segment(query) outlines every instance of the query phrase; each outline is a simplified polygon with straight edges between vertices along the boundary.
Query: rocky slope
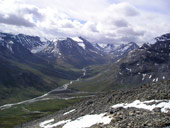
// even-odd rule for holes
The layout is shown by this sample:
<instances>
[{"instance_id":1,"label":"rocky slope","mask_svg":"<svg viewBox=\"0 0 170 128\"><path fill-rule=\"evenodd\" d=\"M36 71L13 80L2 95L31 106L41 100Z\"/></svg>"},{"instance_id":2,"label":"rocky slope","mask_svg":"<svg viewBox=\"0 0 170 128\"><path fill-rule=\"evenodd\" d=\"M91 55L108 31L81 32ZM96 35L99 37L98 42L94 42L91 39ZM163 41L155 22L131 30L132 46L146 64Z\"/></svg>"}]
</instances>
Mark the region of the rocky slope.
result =
<instances>
[{"instance_id":1,"label":"rocky slope","mask_svg":"<svg viewBox=\"0 0 170 128\"><path fill-rule=\"evenodd\" d=\"M96 48L88 41L81 37L77 37L73 38L69 38L61 39L57 39L51 42L50 43L46 48L36 54L38 55L46 58L50 61L54 63L60 64L69 64L75 67L81 68L90 65L99 64L103 64L108 62L109 61L109 57L103 52L102 52Z\"/></svg>"},{"instance_id":2,"label":"rocky slope","mask_svg":"<svg viewBox=\"0 0 170 128\"><path fill-rule=\"evenodd\" d=\"M137 43L131 42L130 43L118 45L110 44L104 44L106 45L102 44L94 44L95 47L101 51L105 52L106 53L110 56L111 56L111 58L113 62L124 57L130 52L140 47L136 44Z\"/></svg>"},{"instance_id":3,"label":"rocky slope","mask_svg":"<svg viewBox=\"0 0 170 128\"><path fill-rule=\"evenodd\" d=\"M120 65L119 70L119 74L118 76L119 80L121 79L123 83L129 83L133 84L133 82L140 83L146 83L157 82L157 81L166 79L170 77L170 40L169 34L168 34L155 38L157 39L155 43L151 45L147 44L145 44L140 48L128 54L124 59L117 63ZM160 39L162 40L157 40ZM132 80L134 79L135 81Z\"/></svg>"},{"instance_id":4,"label":"rocky slope","mask_svg":"<svg viewBox=\"0 0 170 128\"><path fill-rule=\"evenodd\" d=\"M125 56L121 59L118 60L114 63L105 66L105 70L90 78L88 78L81 83L75 84L75 86L71 86L74 88L84 90L89 90L94 89L92 90L102 91L110 89L116 89L134 87L147 83L157 82L161 80L165 80L170 78L170 39L169 34L166 34L156 38L159 39L159 38L162 40L158 40L153 44L143 44L143 46L133 51L129 52L127 56Z\"/></svg>"},{"instance_id":5,"label":"rocky slope","mask_svg":"<svg viewBox=\"0 0 170 128\"><path fill-rule=\"evenodd\" d=\"M41 38L37 36L32 36L21 34L19 34L14 37L18 40L19 40L19 41L24 47L28 49L33 53L39 52L35 49L39 49L47 45L48 43L49 45L49 40L45 39L46 38Z\"/></svg>"},{"instance_id":6,"label":"rocky slope","mask_svg":"<svg viewBox=\"0 0 170 128\"><path fill-rule=\"evenodd\" d=\"M123 44L119 46L116 46L112 44L108 44L104 47L103 48L97 44L95 45L85 39L81 37L67 38L62 38L51 41L47 39L41 38L37 36L32 36L21 34L16 35L5 33L0 33L1 41L5 38L10 40L11 36L15 42L17 42L32 53L46 60L50 63L56 64L67 67L69 66L78 68L82 68L86 66L99 64L103 64L107 63L112 60L113 61L115 61L125 56L131 51L132 51L137 48L138 48L138 45L134 43ZM9 50L11 45L13 44L8 44L7 46ZM22 58L26 58L25 56ZM8 42L11 43L13 42Z\"/></svg>"},{"instance_id":7,"label":"rocky slope","mask_svg":"<svg viewBox=\"0 0 170 128\"><path fill-rule=\"evenodd\" d=\"M115 61L124 57L128 55L128 53L140 47L135 43L133 42L129 42L131 43L123 44L121 45L114 50L112 51L110 51L110 53L112 56L113 61Z\"/></svg>"},{"instance_id":8,"label":"rocky slope","mask_svg":"<svg viewBox=\"0 0 170 128\"><path fill-rule=\"evenodd\" d=\"M142 128L146 127L151 128L151 127L158 128L166 127L166 128L170 126L170 81L162 81L160 82L146 85L136 88L130 90L126 90L113 91L109 93L99 95L83 101L70 107L60 111L48 117L43 118L23 125L24 128L39 128L37 127L44 128L81 128L85 127L96 128L122 128L126 127L133 128Z\"/></svg>"}]
</instances>

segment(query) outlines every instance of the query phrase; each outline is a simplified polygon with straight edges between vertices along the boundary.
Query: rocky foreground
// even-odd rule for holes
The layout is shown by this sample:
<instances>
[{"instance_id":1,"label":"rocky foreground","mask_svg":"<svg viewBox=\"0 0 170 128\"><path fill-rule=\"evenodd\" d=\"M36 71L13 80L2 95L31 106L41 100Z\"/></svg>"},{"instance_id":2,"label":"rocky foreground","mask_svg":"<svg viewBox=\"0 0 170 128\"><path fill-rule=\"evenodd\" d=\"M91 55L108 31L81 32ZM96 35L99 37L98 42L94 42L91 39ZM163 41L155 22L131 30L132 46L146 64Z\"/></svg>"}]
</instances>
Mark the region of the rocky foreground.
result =
<instances>
[{"instance_id":1,"label":"rocky foreground","mask_svg":"<svg viewBox=\"0 0 170 128\"><path fill-rule=\"evenodd\" d=\"M22 127L27 128L83 128L87 127L94 128L170 128L170 80L168 81L163 81L156 83L141 86L141 87L130 90L121 90L103 94L90 98L86 99L81 102L70 107L60 111L50 116L28 123L23 125Z\"/></svg>"}]
</instances>

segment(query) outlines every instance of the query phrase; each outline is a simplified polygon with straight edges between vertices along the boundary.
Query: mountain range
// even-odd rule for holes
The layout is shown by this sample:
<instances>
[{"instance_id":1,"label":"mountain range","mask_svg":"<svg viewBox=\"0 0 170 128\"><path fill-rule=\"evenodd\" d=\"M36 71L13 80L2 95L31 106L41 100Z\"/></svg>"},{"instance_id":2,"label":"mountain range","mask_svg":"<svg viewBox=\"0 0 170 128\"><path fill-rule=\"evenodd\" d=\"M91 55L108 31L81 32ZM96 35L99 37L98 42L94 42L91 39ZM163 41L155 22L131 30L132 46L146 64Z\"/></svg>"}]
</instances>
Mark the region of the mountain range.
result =
<instances>
[{"instance_id":1,"label":"mountain range","mask_svg":"<svg viewBox=\"0 0 170 128\"><path fill-rule=\"evenodd\" d=\"M114 89L127 88L139 86L143 84L151 83L169 79L170 75L170 44L170 34L166 34L155 38L155 43L151 44L146 43L132 51L130 51L127 55L120 59L112 63L106 65L102 67L98 67L97 70L102 70L99 72L94 76L92 76L83 81L71 86L72 87L76 89L85 90L87 91L92 90L105 91L109 89ZM95 72L96 68L92 67L86 72Z\"/></svg>"},{"instance_id":2,"label":"mountain range","mask_svg":"<svg viewBox=\"0 0 170 128\"><path fill-rule=\"evenodd\" d=\"M41 38L37 36L32 36L21 34L16 35L7 33L0 33L0 60L1 58L0 66L1 70L0 77L0 83L1 93L0 97L1 101L1 104L11 101L11 102L15 101L14 95L18 95L19 99L23 99L33 97L40 94L45 91L48 91L61 85L68 80L75 79L82 74L80 68L82 68L91 65L105 64L113 60L111 56L103 50L99 50L98 48L94 47L94 45L85 39L80 37L57 39L51 41L47 39ZM122 54L126 54L131 50L125 50L120 53L120 57ZM78 68L78 71L74 70L74 68Z\"/></svg>"},{"instance_id":3,"label":"mountain range","mask_svg":"<svg viewBox=\"0 0 170 128\"><path fill-rule=\"evenodd\" d=\"M16 35L8 33L0 33L0 95L1 105L25 100L39 96L47 96L47 99L59 95L66 97L73 96L79 96L86 97L84 95L108 92L112 90L129 90L130 88L139 87L137 90L144 88L143 93L148 89L156 95L152 86L160 82L164 85L164 81L168 80L170 76L170 34L165 34L155 38L155 42L152 44L146 43L139 47L136 43L132 42L119 45L111 44L98 44L88 41L82 37L75 37L59 38L52 40L50 40L36 36L32 36L21 34ZM127 97L130 97L130 102L135 94L135 89L132 89L132 91L123 93L123 95L127 93ZM158 91L159 98L162 100L162 96L166 95L168 98L168 92L164 93ZM81 103L84 107L86 104L95 106L91 101L86 101ZM75 108L85 114L90 114L82 109ZM145 100L152 100L153 98L147 98L150 94L146 94ZM116 92L111 92L106 98L108 101L110 96ZM102 103L107 106L114 102L107 102L110 104L105 104L103 99ZM99 104L97 108L90 111L99 111ZM73 118L81 117L74 114ZM113 104L121 102L116 100ZM119 95L118 91L114 96ZM133 92L132 96L128 93ZM144 87L146 83L148 87ZM56 95L55 93L62 93ZM122 108L121 112L125 110ZM138 92L142 95L142 92ZM120 95L122 95L121 91ZM138 99L142 98L135 98Z\"/></svg>"}]
</instances>

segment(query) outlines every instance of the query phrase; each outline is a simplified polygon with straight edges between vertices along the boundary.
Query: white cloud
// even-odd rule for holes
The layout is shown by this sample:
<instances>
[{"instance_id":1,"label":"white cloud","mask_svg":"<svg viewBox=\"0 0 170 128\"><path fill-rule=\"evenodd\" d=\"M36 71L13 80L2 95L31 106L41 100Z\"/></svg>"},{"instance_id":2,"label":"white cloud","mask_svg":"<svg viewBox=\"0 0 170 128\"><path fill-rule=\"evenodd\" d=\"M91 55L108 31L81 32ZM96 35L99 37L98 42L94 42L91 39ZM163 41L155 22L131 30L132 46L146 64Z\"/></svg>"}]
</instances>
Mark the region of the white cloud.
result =
<instances>
[{"instance_id":1,"label":"white cloud","mask_svg":"<svg viewBox=\"0 0 170 128\"><path fill-rule=\"evenodd\" d=\"M114 4L111 0L59 0L0 0L0 29L1 31L5 30L6 32L21 33L43 36L51 38L67 36L82 36L90 40L90 41L99 42L119 43L124 42L135 41L139 43L147 42L152 38L161 34L169 32L170 28L169 22L170 18L168 13L166 13L164 7L170 11L169 5L170 5L168 0L155 2L151 0L152 5L146 0L115 0Z\"/></svg>"}]
</instances>

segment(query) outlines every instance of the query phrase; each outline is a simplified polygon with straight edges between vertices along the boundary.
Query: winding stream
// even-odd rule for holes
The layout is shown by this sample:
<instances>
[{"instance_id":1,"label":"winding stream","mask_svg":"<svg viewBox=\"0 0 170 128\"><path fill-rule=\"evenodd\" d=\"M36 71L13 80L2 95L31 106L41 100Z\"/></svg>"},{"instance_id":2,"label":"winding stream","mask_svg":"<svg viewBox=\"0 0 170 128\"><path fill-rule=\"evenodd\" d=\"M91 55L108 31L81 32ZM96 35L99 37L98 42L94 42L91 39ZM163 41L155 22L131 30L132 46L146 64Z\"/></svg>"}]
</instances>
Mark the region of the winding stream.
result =
<instances>
[{"instance_id":1,"label":"winding stream","mask_svg":"<svg viewBox=\"0 0 170 128\"><path fill-rule=\"evenodd\" d=\"M48 96L53 93L53 94L58 93L56 94L60 93L58 94L62 93L60 94L65 93L67 93L68 89L69 91L71 91L71 90L67 88L70 86L69 85L73 84L73 82L81 81L79 80L84 77L85 75L86 77L86 68L83 68L82 71L83 71L83 75L76 79L77 80L70 81L70 82L65 84L61 87L59 87L44 94L44 95L37 97L35 97L35 98L23 101L11 104L6 104L2 106L0 106L0 108L1 110L9 108L16 105L27 103L31 103L39 101L53 99L51 98L46 97ZM66 99L76 98L74 97L64 98L60 97L55 97L61 99L65 99L68 100ZM84 97L88 97L86 96L81 96Z\"/></svg>"}]
</instances>

